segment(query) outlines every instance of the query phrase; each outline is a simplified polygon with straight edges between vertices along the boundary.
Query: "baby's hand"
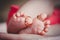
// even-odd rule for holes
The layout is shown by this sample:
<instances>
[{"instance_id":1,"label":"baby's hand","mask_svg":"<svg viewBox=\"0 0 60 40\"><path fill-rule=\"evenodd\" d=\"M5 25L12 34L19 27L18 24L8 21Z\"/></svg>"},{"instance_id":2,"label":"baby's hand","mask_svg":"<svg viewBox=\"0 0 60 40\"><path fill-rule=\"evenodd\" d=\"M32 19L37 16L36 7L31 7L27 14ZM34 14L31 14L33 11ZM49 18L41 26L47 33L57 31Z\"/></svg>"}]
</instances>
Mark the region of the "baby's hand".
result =
<instances>
[{"instance_id":1,"label":"baby's hand","mask_svg":"<svg viewBox=\"0 0 60 40\"><path fill-rule=\"evenodd\" d=\"M28 25L32 24L32 19L28 16L23 13L17 13L13 14L13 15L9 21L8 26L7 28L9 33L16 33L20 30L25 28L29 26Z\"/></svg>"},{"instance_id":2,"label":"baby's hand","mask_svg":"<svg viewBox=\"0 0 60 40\"><path fill-rule=\"evenodd\" d=\"M34 18L33 21L32 25L29 27L19 32L21 35L21 33L34 34L44 35L48 30L49 25L49 21L44 20L48 17L47 16L46 14L41 14L36 17L38 18Z\"/></svg>"}]
</instances>

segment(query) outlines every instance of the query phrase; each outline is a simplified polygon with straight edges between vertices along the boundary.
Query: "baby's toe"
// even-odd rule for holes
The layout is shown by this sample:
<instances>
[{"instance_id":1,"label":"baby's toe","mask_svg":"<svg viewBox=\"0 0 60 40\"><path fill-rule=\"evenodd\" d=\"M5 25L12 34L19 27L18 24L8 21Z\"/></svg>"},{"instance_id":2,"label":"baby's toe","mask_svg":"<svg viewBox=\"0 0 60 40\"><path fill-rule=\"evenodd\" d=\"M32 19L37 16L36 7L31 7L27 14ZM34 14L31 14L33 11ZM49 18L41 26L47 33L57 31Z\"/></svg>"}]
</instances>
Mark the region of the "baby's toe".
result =
<instances>
[{"instance_id":1,"label":"baby's toe","mask_svg":"<svg viewBox=\"0 0 60 40\"><path fill-rule=\"evenodd\" d=\"M45 35L45 31L43 31L38 35Z\"/></svg>"},{"instance_id":2,"label":"baby's toe","mask_svg":"<svg viewBox=\"0 0 60 40\"><path fill-rule=\"evenodd\" d=\"M31 25L33 21L31 17L28 16L25 21L26 26L30 26Z\"/></svg>"},{"instance_id":3,"label":"baby's toe","mask_svg":"<svg viewBox=\"0 0 60 40\"><path fill-rule=\"evenodd\" d=\"M25 13L21 12L20 13L20 17L26 17L27 15Z\"/></svg>"},{"instance_id":4,"label":"baby's toe","mask_svg":"<svg viewBox=\"0 0 60 40\"><path fill-rule=\"evenodd\" d=\"M20 13L17 13L13 15L13 17L14 21L19 22L20 22Z\"/></svg>"},{"instance_id":5,"label":"baby's toe","mask_svg":"<svg viewBox=\"0 0 60 40\"><path fill-rule=\"evenodd\" d=\"M15 13L13 16L13 19L16 19L17 18Z\"/></svg>"},{"instance_id":6,"label":"baby's toe","mask_svg":"<svg viewBox=\"0 0 60 40\"><path fill-rule=\"evenodd\" d=\"M48 32L48 28L46 28L42 31L47 32Z\"/></svg>"},{"instance_id":7,"label":"baby's toe","mask_svg":"<svg viewBox=\"0 0 60 40\"><path fill-rule=\"evenodd\" d=\"M37 28L37 33L40 34L41 32L42 31L40 27Z\"/></svg>"},{"instance_id":8,"label":"baby's toe","mask_svg":"<svg viewBox=\"0 0 60 40\"><path fill-rule=\"evenodd\" d=\"M37 18L43 21L44 20L48 17L47 16L46 14L41 14L37 16Z\"/></svg>"},{"instance_id":9,"label":"baby's toe","mask_svg":"<svg viewBox=\"0 0 60 40\"><path fill-rule=\"evenodd\" d=\"M50 20L46 20L45 19L44 24L50 25Z\"/></svg>"}]
</instances>

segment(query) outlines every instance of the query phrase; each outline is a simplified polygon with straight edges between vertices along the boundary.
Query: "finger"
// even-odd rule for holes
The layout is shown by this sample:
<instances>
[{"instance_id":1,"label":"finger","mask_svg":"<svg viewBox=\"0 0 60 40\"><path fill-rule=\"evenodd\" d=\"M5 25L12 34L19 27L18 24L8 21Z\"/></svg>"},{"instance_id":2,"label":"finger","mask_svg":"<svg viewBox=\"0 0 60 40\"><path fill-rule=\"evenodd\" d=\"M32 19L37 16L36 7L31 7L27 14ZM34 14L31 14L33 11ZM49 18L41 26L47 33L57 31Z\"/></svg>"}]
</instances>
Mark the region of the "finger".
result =
<instances>
[{"instance_id":1,"label":"finger","mask_svg":"<svg viewBox=\"0 0 60 40\"><path fill-rule=\"evenodd\" d=\"M47 15L45 14L42 14L38 15L38 18L41 20L45 20L47 17Z\"/></svg>"}]
</instances>

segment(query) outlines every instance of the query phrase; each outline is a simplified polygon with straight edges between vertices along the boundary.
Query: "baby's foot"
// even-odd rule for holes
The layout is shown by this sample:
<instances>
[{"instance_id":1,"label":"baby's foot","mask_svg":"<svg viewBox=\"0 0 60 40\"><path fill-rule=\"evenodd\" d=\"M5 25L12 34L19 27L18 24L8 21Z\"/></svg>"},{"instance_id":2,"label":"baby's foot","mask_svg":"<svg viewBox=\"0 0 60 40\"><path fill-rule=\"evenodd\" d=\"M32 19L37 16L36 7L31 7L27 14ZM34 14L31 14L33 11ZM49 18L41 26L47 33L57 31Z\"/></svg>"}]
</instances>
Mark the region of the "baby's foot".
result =
<instances>
[{"instance_id":1,"label":"baby's foot","mask_svg":"<svg viewBox=\"0 0 60 40\"><path fill-rule=\"evenodd\" d=\"M38 19L43 22L44 25L44 29L38 34L44 35L47 31L48 33L48 28L50 25L50 21L45 19L47 18L47 15L46 14L41 14L37 16Z\"/></svg>"},{"instance_id":2,"label":"baby's foot","mask_svg":"<svg viewBox=\"0 0 60 40\"><path fill-rule=\"evenodd\" d=\"M41 14L36 17L38 18L34 18L33 21L32 25L29 25L31 26L25 29L20 31L19 33L21 34L22 33L33 34L37 34L44 35L48 30L49 25L48 21L46 21L44 20L48 17L44 14Z\"/></svg>"},{"instance_id":3,"label":"baby's foot","mask_svg":"<svg viewBox=\"0 0 60 40\"><path fill-rule=\"evenodd\" d=\"M9 21L8 26L7 28L9 33L16 33L20 30L24 28L28 27L28 24L29 26L32 22L31 18L27 16L23 13L15 13L11 18ZM29 23L29 21L30 21L30 22Z\"/></svg>"}]
</instances>

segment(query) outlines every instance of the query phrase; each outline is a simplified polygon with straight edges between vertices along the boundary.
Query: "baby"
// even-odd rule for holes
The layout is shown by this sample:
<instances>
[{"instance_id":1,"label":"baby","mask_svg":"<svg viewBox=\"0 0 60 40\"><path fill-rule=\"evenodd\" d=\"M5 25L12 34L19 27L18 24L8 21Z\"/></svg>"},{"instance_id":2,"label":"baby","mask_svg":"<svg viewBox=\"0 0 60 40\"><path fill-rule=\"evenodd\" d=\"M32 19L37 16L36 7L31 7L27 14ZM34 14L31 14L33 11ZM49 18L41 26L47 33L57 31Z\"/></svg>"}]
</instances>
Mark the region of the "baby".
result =
<instances>
[{"instance_id":1,"label":"baby","mask_svg":"<svg viewBox=\"0 0 60 40\"><path fill-rule=\"evenodd\" d=\"M8 26L7 28L9 33L14 33L23 34L21 33L30 34L35 34L44 35L48 30L49 25L49 21L44 20L48 17L47 16L46 14L39 14L36 18L32 19L31 17L24 14L25 13L19 12L21 13L17 13L13 14L13 15L9 21Z\"/></svg>"}]
</instances>

